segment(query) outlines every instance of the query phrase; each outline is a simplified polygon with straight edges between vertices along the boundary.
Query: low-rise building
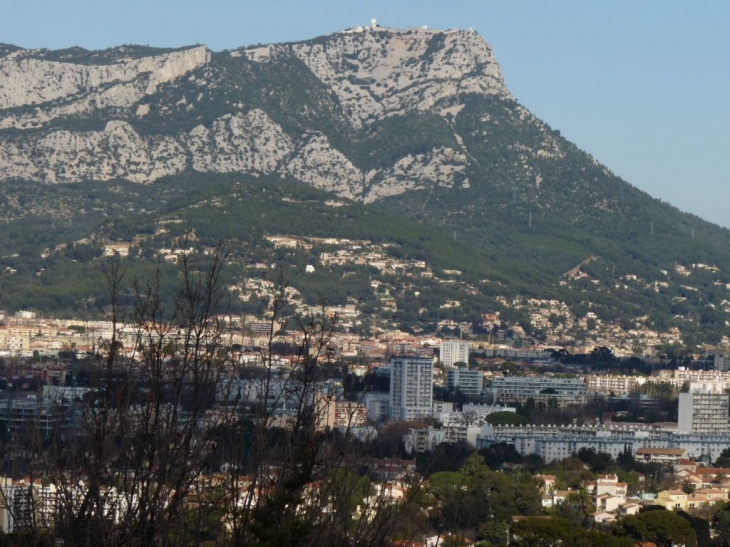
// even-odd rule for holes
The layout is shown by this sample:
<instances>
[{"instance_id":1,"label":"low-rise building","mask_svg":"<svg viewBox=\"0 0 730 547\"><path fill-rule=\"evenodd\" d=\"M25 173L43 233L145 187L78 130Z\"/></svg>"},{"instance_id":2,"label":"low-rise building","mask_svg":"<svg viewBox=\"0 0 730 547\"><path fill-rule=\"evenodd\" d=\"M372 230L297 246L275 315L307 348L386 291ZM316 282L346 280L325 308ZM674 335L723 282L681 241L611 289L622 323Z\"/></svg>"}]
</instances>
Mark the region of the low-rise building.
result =
<instances>
[{"instance_id":1,"label":"low-rise building","mask_svg":"<svg viewBox=\"0 0 730 547\"><path fill-rule=\"evenodd\" d=\"M663 465L671 465L677 462L681 459L686 458L687 454L687 450L680 448L664 448L642 447L636 451L636 460L645 462L660 463Z\"/></svg>"},{"instance_id":2,"label":"low-rise building","mask_svg":"<svg viewBox=\"0 0 730 547\"><path fill-rule=\"evenodd\" d=\"M410 454L414 454L420 452L430 451L438 445L446 441L446 430L440 429L435 429L431 427L426 428L410 429L408 433L402 437L406 451Z\"/></svg>"}]
</instances>

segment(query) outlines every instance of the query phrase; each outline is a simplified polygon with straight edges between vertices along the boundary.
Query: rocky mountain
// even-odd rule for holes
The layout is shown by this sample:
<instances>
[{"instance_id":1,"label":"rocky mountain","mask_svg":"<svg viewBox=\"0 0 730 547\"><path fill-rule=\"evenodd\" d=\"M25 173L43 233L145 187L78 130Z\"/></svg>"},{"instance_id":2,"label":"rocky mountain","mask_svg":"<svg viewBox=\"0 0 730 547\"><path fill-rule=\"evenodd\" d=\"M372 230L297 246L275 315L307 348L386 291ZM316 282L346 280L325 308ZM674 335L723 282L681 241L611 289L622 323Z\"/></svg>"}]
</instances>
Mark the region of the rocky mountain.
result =
<instances>
[{"instance_id":1,"label":"rocky mountain","mask_svg":"<svg viewBox=\"0 0 730 547\"><path fill-rule=\"evenodd\" d=\"M202 47L142 56L137 49L121 47L106 54L86 55L79 51L51 52L7 49L0 62L0 128L7 130L0 141L0 180L17 179L49 183L120 179L147 183L188 170L203 173L282 174L346 198L368 202L435 184L446 187L468 183L463 174L468 162L468 151L457 133L453 132L451 146L434 146L367 170L333 144L327 128L301 123L296 131L286 130L247 96L252 92L276 94L276 90L253 86L246 76L268 72L283 63L296 63L310 72L321 96L294 115L303 119L321 117L317 110L328 110L332 121L342 125L341 133L369 131L380 122L413 113L434 113L448 125L464 107L464 97L472 94L510 98L489 45L473 31L438 32L423 30L356 29L311 42L257 47L214 54ZM186 119L179 129L159 131L140 120L161 116ZM74 127L93 120L100 126L96 129ZM212 101L220 112L205 112Z\"/></svg>"},{"instance_id":2,"label":"rocky mountain","mask_svg":"<svg viewBox=\"0 0 730 547\"><path fill-rule=\"evenodd\" d=\"M570 305L578 317L591 312L608 322L620 322L626 330L640 323L667 330L677 326L696 340L721 341L730 319L730 237L727 231L661 203L618 178L519 104L507 89L490 45L474 31L359 27L298 43L260 45L216 53L202 46L168 50L127 45L107 50L30 50L0 44L0 214L5 223L1 267L14 274L0 279L0 305L22 305L14 291L57 295L69 288L48 261L72 259L68 249L91 242L129 241L141 247L173 244L173 234L159 223L180 223L208 244L215 238L241 243L241 257L259 248L266 233L370 238L401 247L397 254L426 258L443 268L464 271L462 293L483 299L463 317L473 319L515 296L557 299ZM52 306L67 309L91 297L79 288L76 295ZM418 323L418 314L410 314L402 323ZM238 224L226 222L225 216L238 217ZM698 275L678 274L678 266ZM343 272L339 285L349 284Z\"/></svg>"}]
</instances>

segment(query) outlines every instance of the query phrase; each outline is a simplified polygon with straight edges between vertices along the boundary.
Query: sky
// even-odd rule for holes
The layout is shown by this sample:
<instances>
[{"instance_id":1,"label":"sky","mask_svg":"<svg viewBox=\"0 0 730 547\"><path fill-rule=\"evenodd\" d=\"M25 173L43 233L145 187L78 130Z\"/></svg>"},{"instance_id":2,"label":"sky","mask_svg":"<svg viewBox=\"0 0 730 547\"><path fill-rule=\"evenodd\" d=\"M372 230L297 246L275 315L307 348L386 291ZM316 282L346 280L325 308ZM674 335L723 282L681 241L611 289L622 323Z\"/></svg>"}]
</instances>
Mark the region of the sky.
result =
<instances>
[{"instance_id":1,"label":"sky","mask_svg":"<svg viewBox=\"0 0 730 547\"><path fill-rule=\"evenodd\" d=\"M730 2L719 0L692 2L673 0L613 0L609 2L578 0L317 0L274 0L255 2L248 0L126 0L120 3L103 0L1 0L0 41L28 48L56 49L75 45L95 50L130 43L172 48L199 43L217 51L253 44L301 40L368 23L373 18L386 27L474 28L492 45L507 85L520 103L631 184L675 206L729 228L730 224Z\"/></svg>"}]
</instances>

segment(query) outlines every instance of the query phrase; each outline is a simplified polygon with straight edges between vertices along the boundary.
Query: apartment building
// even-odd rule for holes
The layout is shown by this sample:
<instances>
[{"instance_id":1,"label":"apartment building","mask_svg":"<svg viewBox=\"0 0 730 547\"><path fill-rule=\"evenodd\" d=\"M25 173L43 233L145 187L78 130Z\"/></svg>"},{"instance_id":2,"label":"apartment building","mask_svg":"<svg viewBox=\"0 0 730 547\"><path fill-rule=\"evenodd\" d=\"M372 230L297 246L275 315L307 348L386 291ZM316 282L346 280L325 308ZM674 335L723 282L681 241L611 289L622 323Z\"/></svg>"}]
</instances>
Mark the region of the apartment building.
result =
<instances>
[{"instance_id":1,"label":"apartment building","mask_svg":"<svg viewBox=\"0 0 730 547\"><path fill-rule=\"evenodd\" d=\"M616 395L627 395L641 386L646 380L641 377L617 375L593 375L586 376L585 381L587 388L589 392L615 396Z\"/></svg>"},{"instance_id":2,"label":"apartment building","mask_svg":"<svg viewBox=\"0 0 730 547\"><path fill-rule=\"evenodd\" d=\"M390 398L389 394L381 393L369 393L364 396L363 401L367 411L367 418L372 421L377 423L384 422L390 417Z\"/></svg>"},{"instance_id":3,"label":"apartment building","mask_svg":"<svg viewBox=\"0 0 730 547\"><path fill-rule=\"evenodd\" d=\"M712 434L730 434L730 417L729 413L730 403L730 396L724 393L717 393L698 391L679 394L678 430L687 433Z\"/></svg>"},{"instance_id":4,"label":"apartment building","mask_svg":"<svg viewBox=\"0 0 730 547\"><path fill-rule=\"evenodd\" d=\"M671 462L681 458L691 458L705 462L715 461L726 447L730 445L730 435L704 434L690 434L674 431L657 429L649 427L595 426L572 427L568 426L483 426L477 438L477 449L485 448L493 444L502 442L514 445L521 455L538 454L547 462L558 461L578 452L582 448L591 448L597 451L609 453L615 458L628 450L643 461L648 457L653 461ZM682 449L670 454L664 449ZM654 453L653 449L663 449L662 453Z\"/></svg>"},{"instance_id":5,"label":"apartment building","mask_svg":"<svg viewBox=\"0 0 730 547\"><path fill-rule=\"evenodd\" d=\"M718 371L730 371L730 356L718 354L714 356L714 369Z\"/></svg>"},{"instance_id":6,"label":"apartment building","mask_svg":"<svg viewBox=\"0 0 730 547\"><path fill-rule=\"evenodd\" d=\"M534 377L507 376L493 378L487 389L487 393L492 395L495 401L500 403L517 402L524 405L531 399L534 403L552 405L562 407L570 405L585 404L588 400L588 394L585 382L582 378L570 378L538 376Z\"/></svg>"},{"instance_id":7,"label":"apartment building","mask_svg":"<svg viewBox=\"0 0 730 547\"><path fill-rule=\"evenodd\" d=\"M468 342L456 340L443 340L440 345L440 360L447 368L454 367L457 362L468 363L469 355L469 346Z\"/></svg>"},{"instance_id":8,"label":"apartment building","mask_svg":"<svg viewBox=\"0 0 730 547\"><path fill-rule=\"evenodd\" d=\"M364 404L357 402L337 400L337 397L323 393L315 395L314 409L318 430L361 427L367 424L367 409Z\"/></svg>"},{"instance_id":9,"label":"apartment building","mask_svg":"<svg viewBox=\"0 0 730 547\"><path fill-rule=\"evenodd\" d=\"M476 370L471 370L461 367L447 370L447 386L450 391L456 391L457 389L466 395L477 396L481 394L483 387L483 375L482 371Z\"/></svg>"},{"instance_id":10,"label":"apartment building","mask_svg":"<svg viewBox=\"0 0 730 547\"><path fill-rule=\"evenodd\" d=\"M435 429L432 427L412 429L403 437L404 447L409 454L413 454L432 450L439 444L446 441L446 431L441 429Z\"/></svg>"},{"instance_id":11,"label":"apartment building","mask_svg":"<svg viewBox=\"0 0 730 547\"><path fill-rule=\"evenodd\" d=\"M433 400L433 374L434 366L433 359L413 356L399 356L390 358L390 411L392 419L411 420L431 416Z\"/></svg>"}]
</instances>

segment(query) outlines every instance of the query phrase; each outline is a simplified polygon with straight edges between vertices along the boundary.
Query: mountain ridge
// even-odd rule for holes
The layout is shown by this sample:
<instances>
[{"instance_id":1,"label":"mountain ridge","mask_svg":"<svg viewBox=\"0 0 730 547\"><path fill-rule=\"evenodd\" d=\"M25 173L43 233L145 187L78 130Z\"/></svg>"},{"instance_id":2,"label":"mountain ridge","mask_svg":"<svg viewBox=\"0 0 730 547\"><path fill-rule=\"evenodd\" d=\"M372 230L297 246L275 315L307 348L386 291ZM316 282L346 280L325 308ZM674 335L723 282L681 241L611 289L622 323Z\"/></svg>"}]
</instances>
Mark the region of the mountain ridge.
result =
<instances>
[{"instance_id":1,"label":"mountain ridge","mask_svg":"<svg viewBox=\"0 0 730 547\"><path fill-rule=\"evenodd\" d=\"M189 168L202 172L268 172L277 168L298 179L348 198L371 201L418 187L417 178L451 186L455 184L453 174L463 171L467 158L464 151L442 146L400 158L389 167L363 172L331 145L327 136L318 131L289 136L260 109L245 111L238 102L230 111L185 133L157 138L139 135L128 118L108 121L100 131L51 131L31 142L30 148L42 152L39 158L28 157L16 143L5 138L0 164L0 176L47 182L76 182L86 179L108 180L120 176L136 182L150 182ZM490 48L474 31L393 30L377 28L345 31L310 41L233 50L214 55L243 59L256 64L269 64L281 57L296 57L333 95L346 120L356 131L379 120L413 111L429 111L439 104L438 115L445 118L456 114L464 106L453 99L460 94L483 93L510 97ZM162 84L182 78L197 69L210 66L214 54L202 45L188 49L100 65L72 64L73 50L61 61L35 57L39 54L19 49L0 59L0 110L12 112L0 117L0 129L38 130L61 116L80 116L108 108L133 110L136 118L147 116L153 106L145 101ZM309 172L321 173L318 164L340 165L334 174L346 182L315 181ZM266 157L276 159L276 166L257 157L249 141L254 138L272 142L276 148L263 150ZM183 95L175 105L195 109L194 99ZM11 110L47 102L46 106L15 114ZM102 158L95 167L86 166L85 156ZM365 190L378 178L382 182L373 190ZM110 156L108 149L118 149L117 156ZM351 74L343 78L345 66ZM136 168L124 168L132 162Z\"/></svg>"},{"instance_id":2,"label":"mountain ridge","mask_svg":"<svg viewBox=\"0 0 730 547\"><path fill-rule=\"evenodd\" d=\"M178 221L208 245L221 238L261 257L263 230L304 235L350 234L360 229L382 239L384 233L373 227L369 211L379 210L379 222L397 229L397 254L433 260L444 268L465 271L460 296L441 286L436 292L446 303L470 296L480 303L467 312L447 308L441 314L471 318L504 306L496 298L522 297L565 301L581 315L588 313L629 326L648 322L659 329L682 328L687 340L722 340L730 318L730 232L670 207L627 183L518 103L507 89L490 45L472 30L358 28L298 42L252 46L214 53L201 45L167 51L129 45L96 53L74 48L57 52L1 48L0 77L0 183L6 190L0 213L10 235L0 239L7 250L0 266L37 275L13 289L45 283L47 262L22 257L53 253L62 243L68 250L81 240L126 241L142 238L164 248L181 235L161 231L158 221ZM316 208L308 223L286 221L288 206L296 216L306 212L291 205L308 187L316 199L341 205ZM401 281L379 275L377 283L388 283L393 294L413 294ZM239 205L230 197L242 192L264 209ZM415 324L420 320L412 309L406 320L396 310L392 320ZM28 237L34 222L54 229ZM328 214L355 224L351 230L330 221ZM276 210L277 223L266 217L265 205ZM226 224L225 215L240 217L240 226ZM707 264L715 270L694 271L692 264ZM47 196L59 205L50 208L39 196ZM348 270L341 273L340 286L347 287ZM272 203L271 192L290 201ZM153 252L140 243L139 257ZM692 272L687 280L677 267Z\"/></svg>"}]
</instances>

